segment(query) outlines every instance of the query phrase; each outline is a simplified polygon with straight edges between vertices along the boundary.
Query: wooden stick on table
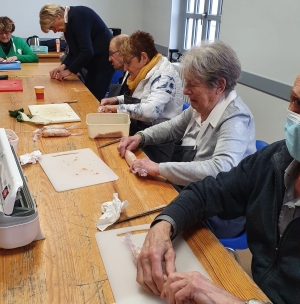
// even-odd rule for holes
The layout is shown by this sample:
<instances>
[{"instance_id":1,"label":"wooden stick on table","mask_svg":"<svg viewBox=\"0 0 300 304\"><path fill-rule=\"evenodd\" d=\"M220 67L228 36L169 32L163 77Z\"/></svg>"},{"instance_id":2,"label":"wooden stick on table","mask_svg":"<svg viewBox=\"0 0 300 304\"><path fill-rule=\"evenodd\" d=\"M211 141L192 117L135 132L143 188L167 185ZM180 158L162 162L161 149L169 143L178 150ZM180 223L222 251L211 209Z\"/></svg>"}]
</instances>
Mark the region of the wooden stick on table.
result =
<instances>
[{"instance_id":1,"label":"wooden stick on table","mask_svg":"<svg viewBox=\"0 0 300 304\"><path fill-rule=\"evenodd\" d=\"M137 218L143 216L151 214L156 212L161 211L168 205L165 204L163 205L161 205L155 208L149 210L132 216L116 221L114 224L120 223L126 221Z\"/></svg>"},{"instance_id":2,"label":"wooden stick on table","mask_svg":"<svg viewBox=\"0 0 300 304\"><path fill-rule=\"evenodd\" d=\"M110 145L118 142L122 139L120 138L117 139L101 145L97 148L102 148L109 145Z\"/></svg>"}]
</instances>

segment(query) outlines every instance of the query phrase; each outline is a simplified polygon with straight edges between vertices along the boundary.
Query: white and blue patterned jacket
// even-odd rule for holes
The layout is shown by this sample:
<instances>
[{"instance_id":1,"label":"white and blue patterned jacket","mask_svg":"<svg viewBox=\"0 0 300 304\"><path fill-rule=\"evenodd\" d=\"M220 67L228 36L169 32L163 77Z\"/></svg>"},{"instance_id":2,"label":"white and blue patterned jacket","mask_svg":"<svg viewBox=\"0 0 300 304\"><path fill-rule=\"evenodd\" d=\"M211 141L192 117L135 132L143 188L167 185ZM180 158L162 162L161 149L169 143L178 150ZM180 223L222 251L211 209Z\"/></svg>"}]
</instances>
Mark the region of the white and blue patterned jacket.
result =
<instances>
[{"instance_id":1,"label":"white and blue patterned jacket","mask_svg":"<svg viewBox=\"0 0 300 304\"><path fill-rule=\"evenodd\" d=\"M166 57L162 57L159 61L148 73L145 78L138 85L132 95L133 98L140 99L140 103L130 104L124 104L124 95L118 96L119 104L118 112L125 112L129 114L130 118L142 121L150 125L154 125L172 118L181 113L182 113L183 97L183 88L181 79L172 64Z\"/></svg>"}]
</instances>

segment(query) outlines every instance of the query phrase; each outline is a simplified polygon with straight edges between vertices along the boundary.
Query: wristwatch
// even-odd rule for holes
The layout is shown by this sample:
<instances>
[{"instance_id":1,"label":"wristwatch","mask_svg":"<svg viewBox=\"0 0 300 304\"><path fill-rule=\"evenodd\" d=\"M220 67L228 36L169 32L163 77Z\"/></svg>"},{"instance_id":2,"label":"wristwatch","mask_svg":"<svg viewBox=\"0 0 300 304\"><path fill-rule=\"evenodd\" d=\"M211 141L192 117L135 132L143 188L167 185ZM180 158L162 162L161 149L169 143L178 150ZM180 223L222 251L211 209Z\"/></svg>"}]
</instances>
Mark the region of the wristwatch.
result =
<instances>
[{"instance_id":1,"label":"wristwatch","mask_svg":"<svg viewBox=\"0 0 300 304\"><path fill-rule=\"evenodd\" d=\"M256 299L251 299L247 301L246 300L245 304L273 304L269 302L264 302Z\"/></svg>"}]
</instances>

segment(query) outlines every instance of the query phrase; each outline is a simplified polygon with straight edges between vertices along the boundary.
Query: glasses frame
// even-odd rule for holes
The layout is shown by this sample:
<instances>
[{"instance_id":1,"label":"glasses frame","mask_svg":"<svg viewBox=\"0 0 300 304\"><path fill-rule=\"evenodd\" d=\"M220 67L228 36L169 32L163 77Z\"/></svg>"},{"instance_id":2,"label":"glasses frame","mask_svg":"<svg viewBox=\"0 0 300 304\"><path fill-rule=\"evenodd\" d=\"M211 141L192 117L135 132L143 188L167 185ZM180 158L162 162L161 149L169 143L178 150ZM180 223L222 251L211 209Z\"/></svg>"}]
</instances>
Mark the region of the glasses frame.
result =
<instances>
[{"instance_id":1,"label":"glasses frame","mask_svg":"<svg viewBox=\"0 0 300 304\"><path fill-rule=\"evenodd\" d=\"M0 36L5 36L3 35L9 36L13 33L10 31L4 31L1 33L0 31Z\"/></svg>"},{"instance_id":2,"label":"glasses frame","mask_svg":"<svg viewBox=\"0 0 300 304\"><path fill-rule=\"evenodd\" d=\"M128 60L126 61L123 60L123 63L127 65L128 66L129 66L131 62L134 57L138 57L135 55L133 56Z\"/></svg>"},{"instance_id":3,"label":"glasses frame","mask_svg":"<svg viewBox=\"0 0 300 304\"><path fill-rule=\"evenodd\" d=\"M113 56L115 53L119 52L119 50L115 50L117 51L110 51L109 53L109 57Z\"/></svg>"}]
</instances>

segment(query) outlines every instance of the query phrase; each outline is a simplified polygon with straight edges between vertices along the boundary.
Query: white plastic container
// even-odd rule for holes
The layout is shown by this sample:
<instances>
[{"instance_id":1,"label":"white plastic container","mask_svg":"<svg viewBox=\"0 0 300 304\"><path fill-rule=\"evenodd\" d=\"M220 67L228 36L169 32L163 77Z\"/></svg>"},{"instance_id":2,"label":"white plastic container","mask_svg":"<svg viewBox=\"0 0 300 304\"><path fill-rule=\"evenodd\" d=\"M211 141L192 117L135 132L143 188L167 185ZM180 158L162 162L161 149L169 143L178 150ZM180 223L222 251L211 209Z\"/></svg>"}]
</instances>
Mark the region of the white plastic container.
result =
<instances>
[{"instance_id":1,"label":"white plastic container","mask_svg":"<svg viewBox=\"0 0 300 304\"><path fill-rule=\"evenodd\" d=\"M88 134L90 138L116 137L129 136L130 116L126 113L91 113L86 115L86 122L88 129Z\"/></svg>"},{"instance_id":2,"label":"white plastic container","mask_svg":"<svg viewBox=\"0 0 300 304\"><path fill-rule=\"evenodd\" d=\"M18 138L14 131L10 129L5 129L5 132L8 138L8 140L10 144L14 149L15 152L18 156Z\"/></svg>"}]
</instances>

